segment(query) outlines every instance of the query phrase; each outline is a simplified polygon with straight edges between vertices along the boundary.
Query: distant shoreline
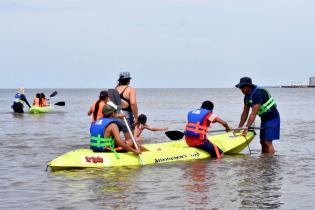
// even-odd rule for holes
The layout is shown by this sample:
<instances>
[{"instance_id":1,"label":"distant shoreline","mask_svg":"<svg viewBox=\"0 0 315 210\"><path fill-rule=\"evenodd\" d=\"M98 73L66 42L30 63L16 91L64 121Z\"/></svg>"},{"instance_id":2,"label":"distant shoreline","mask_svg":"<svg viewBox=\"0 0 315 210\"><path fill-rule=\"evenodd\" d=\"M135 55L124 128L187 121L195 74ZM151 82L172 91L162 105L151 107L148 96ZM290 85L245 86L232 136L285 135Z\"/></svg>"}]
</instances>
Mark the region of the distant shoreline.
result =
<instances>
[{"instance_id":1,"label":"distant shoreline","mask_svg":"<svg viewBox=\"0 0 315 210\"><path fill-rule=\"evenodd\" d=\"M315 86L303 85L285 85L281 86L281 88L315 88Z\"/></svg>"}]
</instances>

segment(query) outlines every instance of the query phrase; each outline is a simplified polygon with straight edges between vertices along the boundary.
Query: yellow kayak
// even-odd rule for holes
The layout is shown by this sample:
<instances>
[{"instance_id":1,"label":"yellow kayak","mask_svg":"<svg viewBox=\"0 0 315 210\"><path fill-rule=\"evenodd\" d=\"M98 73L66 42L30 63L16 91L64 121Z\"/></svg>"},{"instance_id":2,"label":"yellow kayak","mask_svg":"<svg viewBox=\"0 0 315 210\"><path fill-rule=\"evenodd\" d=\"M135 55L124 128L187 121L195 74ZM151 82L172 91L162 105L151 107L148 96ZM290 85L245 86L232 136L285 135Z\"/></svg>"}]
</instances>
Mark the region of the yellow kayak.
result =
<instances>
[{"instance_id":1,"label":"yellow kayak","mask_svg":"<svg viewBox=\"0 0 315 210\"><path fill-rule=\"evenodd\" d=\"M119 157L118 160L113 152L94 152L89 149L78 149L64 154L49 162L47 166L53 169L82 168L99 168L121 166L128 166L141 165L139 157L133 153L129 152L125 153L118 153ZM142 155L145 165L152 164L157 164L169 162L193 160L208 158L211 156L208 152L192 147L187 146L185 140L178 140L176 141L172 141L161 143L142 145L151 151L142 152ZM240 134L235 136L231 132L229 133L221 134L213 136L209 136L209 139L221 149L226 154L234 154L239 153L246 148L248 143L249 143L255 138L255 134L249 131L246 138Z\"/></svg>"},{"instance_id":2,"label":"yellow kayak","mask_svg":"<svg viewBox=\"0 0 315 210\"><path fill-rule=\"evenodd\" d=\"M31 114L33 114L46 113L52 111L53 107L51 105L47 106L40 107L38 106L33 106L35 105L31 106L29 110L27 111Z\"/></svg>"}]
</instances>

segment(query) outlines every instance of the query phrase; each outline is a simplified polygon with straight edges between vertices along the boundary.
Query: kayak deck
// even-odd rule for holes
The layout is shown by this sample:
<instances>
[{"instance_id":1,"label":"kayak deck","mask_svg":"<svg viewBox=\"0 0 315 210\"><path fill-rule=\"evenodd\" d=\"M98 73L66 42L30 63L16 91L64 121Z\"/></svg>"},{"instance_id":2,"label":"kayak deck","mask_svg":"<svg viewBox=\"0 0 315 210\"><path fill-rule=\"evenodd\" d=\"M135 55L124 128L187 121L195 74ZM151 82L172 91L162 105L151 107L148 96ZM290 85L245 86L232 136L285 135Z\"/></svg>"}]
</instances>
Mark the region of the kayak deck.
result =
<instances>
[{"instance_id":1,"label":"kayak deck","mask_svg":"<svg viewBox=\"0 0 315 210\"><path fill-rule=\"evenodd\" d=\"M118 153L119 159L116 158L114 153L110 152L94 152L89 149L78 149L64 154L49 162L47 166L53 169L80 168L99 168L119 166L130 166L141 165L139 157L132 152ZM144 165L152 164L156 164L168 162L183 161L208 158L211 157L209 153L200 149L188 146L184 140L177 140L179 141L174 141L152 144L147 144L143 145L150 151L142 152L142 154ZM251 142L255 135L253 132L248 132L246 139L240 135L235 136L231 133L222 134L213 136L209 136L210 141L217 145L225 154L235 154L241 152L245 147L246 149L248 143Z\"/></svg>"}]
</instances>

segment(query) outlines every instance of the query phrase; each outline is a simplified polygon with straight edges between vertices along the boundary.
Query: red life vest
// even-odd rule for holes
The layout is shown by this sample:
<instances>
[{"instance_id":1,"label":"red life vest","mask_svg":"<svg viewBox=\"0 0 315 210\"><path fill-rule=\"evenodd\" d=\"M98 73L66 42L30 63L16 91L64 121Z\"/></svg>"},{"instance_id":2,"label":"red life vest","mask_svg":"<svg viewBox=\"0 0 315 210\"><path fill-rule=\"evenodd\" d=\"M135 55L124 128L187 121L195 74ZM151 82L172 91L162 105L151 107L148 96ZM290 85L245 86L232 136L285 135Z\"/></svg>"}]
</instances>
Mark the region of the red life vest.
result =
<instances>
[{"instance_id":1,"label":"red life vest","mask_svg":"<svg viewBox=\"0 0 315 210\"><path fill-rule=\"evenodd\" d=\"M208 127L212 124L209 124L209 118L211 119L210 123L211 123L215 120L216 116L212 112L212 110L202 109L198 109L191 111L188 113L188 117L187 122L184 133L186 142L189 146L196 146L202 144L203 144L204 140L207 140L207 135Z\"/></svg>"}]
</instances>

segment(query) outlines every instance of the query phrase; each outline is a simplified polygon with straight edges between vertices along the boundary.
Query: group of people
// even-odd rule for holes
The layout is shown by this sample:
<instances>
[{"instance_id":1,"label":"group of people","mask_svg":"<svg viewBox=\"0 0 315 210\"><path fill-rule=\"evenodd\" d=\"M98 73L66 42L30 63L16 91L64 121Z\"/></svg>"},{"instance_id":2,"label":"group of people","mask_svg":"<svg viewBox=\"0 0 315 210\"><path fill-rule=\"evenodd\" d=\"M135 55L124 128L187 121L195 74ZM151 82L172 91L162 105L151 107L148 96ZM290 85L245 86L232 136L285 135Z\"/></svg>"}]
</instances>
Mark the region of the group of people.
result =
<instances>
[{"instance_id":1,"label":"group of people","mask_svg":"<svg viewBox=\"0 0 315 210\"><path fill-rule=\"evenodd\" d=\"M260 143L262 147L262 153L270 154L274 154L275 152L272 141L280 138L280 115L277 109L277 105L271 96L269 91L252 83L251 77L243 77L235 87L239 88L244 95L244 104L243 109L238 127L234 132L239 132L243 129L242 134L246 137L248 131L254 122L257 115L261 117L260 138ZM231 129L228 124L213 113L214 104L210 101L204 101L199 109L196 109L189 112L184 134L185 136L186 143L190 146L199 148L209 152L212 157L218 158L222 157L223 153L219 148L208 139L207 134L208 129L213 123L217 122L224 126L227 132L232 130Z\"/></svg>"},{"instance_id":2,"label":"group of people","mask_svg":"<svg viewBox=\"0 0 315 210\"><path fill-rule=\"evenodd\" d=\"M138 141L143 130L146 129L153 131L164 131L169 128L155 128L151 127L146 123L147 117L143 114L138 115L138 109L135 88L129 86L131 78L129 72L123 72L119 74L118 84L115 89L118 91L122 102L121 104L123 112L117 112L117 106L110 101L107 90L100 92L99 100L95 101L88 112L88 115L92 115L92 121L90 129L91 138L90 139L90 148L94 151L100 152L107 151L115 152L119 150L130 151L139 154L146 149L137 141L137 148L133 143L131 134ZM274 154L275 150L273 146L272 141L280 138L280 117L276 104L267 90L252 83L251 77L243 77L235 87L239 88L244 95L244 107L238 127L240 129L234 129L234 132L242 132L242 135L246 136L248 131L254 122L257 115L261 117L261 122L260 141L262 148L262 153ZM214 144L208 139L207 134L208 129L214 123L219 123L224 127L227 132L232 130L226 121L222 120L219 116L213 113L214 104L208 100L203 102L200 108L188 112L187 121L184 132L185 140L188 146L193 147L197 147L210 153L211 157L218 158L223 157L223 151ZM119 134L121 130L124 134L125 140L122 140ZM123 118L126 119L127 124L124 123ZM131 132L129 132L128 127L130 128Z\"/></svg>"},{"instance_id":3,"label":"group of people","mask_svg":"<svg viewBox=\"0 0 315 210\"><path fill-rule=\"evenodd\" d=\"M49 104L49 99L46 99L46 97L44 93L37 93L33 103L33 106L44 107L44 106L48 106Z\"/></svg>"},{"instance_id":4,"label":"group of people","mask_svg":"<svg viewBox=\"0 0 315 210\"><path fill-rule=\"evenodd\" d=\"M29 108L31 107L25 95L25 91L24 88L19 88L14 98L13 104L11 107L15 113L24 113L24 103L26 103ZM37 93L35 98L33 102L33 106L43 107L49 105L49 99L46 99L45 94L43 93Z\"/></svg>"},{"instance_id":5,"label":"group of people","mask_svg":"<svg viewBox=\"0 0 315 210\"><path fill-rule=\"evenodd\" d=\"M147 116L143 114L138 115L138 109L136 97L136 89L130 86L129 87L131 78L129 72L121 72L119 76L118 83L115 88L118 92L121 100L121 106L122 112L118 112L118 107L110 100L108 91L104 90L100 92L99 99L93 103L88 112L88 116L92 115L92 122L90 128L90 148L96 152L102 152L111 151L116 153L118 151L122 152L129 151L139 154L143 151L147 151L147 149L141 145L141 133L146 129L152 131L164 131L168 129L167 127L160 128L152 127L147 124ZM122 140L120 136L120 131L123 132L125 140ZM133 137L136 141L137 146L133 143L132 139Z\"/></svg>"},{"instance_id":6,"label":"group of people","mask_svg":"<svg viewBox=\"0 0 315 210\"><path fill-rule=\"evenodd\" d=\"M116 151L130 151L139 154L147 149L141 145L141 133L146 129L152 131L167 131L168 127L158 128L152 127L147 124L147 116L143 114L138 115L138 109L135 88L129 86L131 78L129 72L121 72L119 76L118 83L115 88L118 92L121 100L121 107L118 107L110 100L108 91L104 90L100 92L99 99L95 101L89 110L88 115L92 115L92 121L90 129L90 148L94 151L98 152L111 151L116 153ZM244 95L244 104L243 109L238 127L240 129L234 129L234 133L242 131L242 135L246 136L248 131L254 122L257 115L261 117L260 143L262 147L262 153L274 154L275 150L272 141L280 138L280 115L277 109L277 105L271 96L269 91L252 83L251 77L243 77L235 87L239 88ZM227 132L232 130L226 121L222 120L220 117L213 113L214 105L210 100L202 102L201 107L188 112L187 121L184 132L185 140L188 146L193 147L197 147L210 153L212 157L219 158L223 156L223 151L219 148L208 139L207 134L208 130L213 123L219 123L224 127ZM12 107L15 112L23 113L23 104L25 103L31 107L26 98L23 88L20 88L16 94ZM37 93L33 105L40 107L50 105L43 93ZM120 137L121 130L123 132L125 140ZM131 140L135 138L137 146ZM118 112L118 108L122 108L122 112Z\"/></svg>"}]
</instances>

